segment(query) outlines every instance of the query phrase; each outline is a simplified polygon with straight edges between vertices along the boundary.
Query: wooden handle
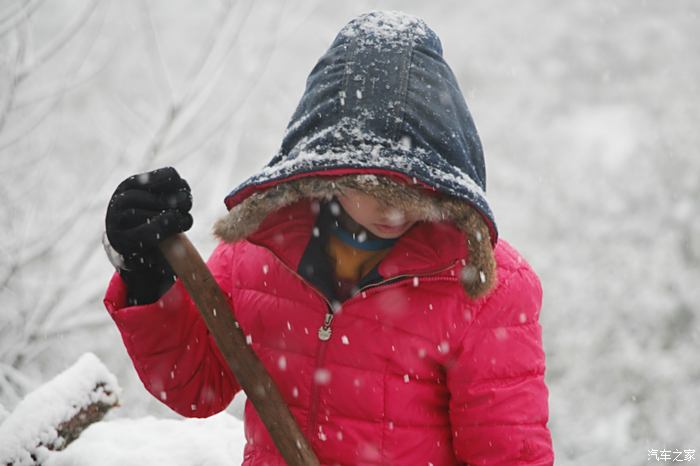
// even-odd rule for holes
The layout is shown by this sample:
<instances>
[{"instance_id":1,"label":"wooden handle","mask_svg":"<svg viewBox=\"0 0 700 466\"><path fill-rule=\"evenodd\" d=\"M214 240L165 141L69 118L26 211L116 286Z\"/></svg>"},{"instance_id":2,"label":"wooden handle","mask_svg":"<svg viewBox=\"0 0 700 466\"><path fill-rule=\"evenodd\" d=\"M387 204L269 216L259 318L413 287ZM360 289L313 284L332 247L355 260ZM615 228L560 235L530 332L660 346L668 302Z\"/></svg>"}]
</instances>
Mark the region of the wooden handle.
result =
<instances>
[{"instance_id":1,"label":"wooden handle","mask_svg":"<svg viewBox=\"0 0 700 466\"><path fill-rule=\"evenodd\" d=\"M251 347L235 319L231 308L224 294L199 254L185 234L179 234L164 240L160 243L160 249L195 303L218 347L227 362L238 382L252 403L285 461L289 466L316 466L320 464L313 451L305 438L267 371Z\"/></svg>"}]
</instances>

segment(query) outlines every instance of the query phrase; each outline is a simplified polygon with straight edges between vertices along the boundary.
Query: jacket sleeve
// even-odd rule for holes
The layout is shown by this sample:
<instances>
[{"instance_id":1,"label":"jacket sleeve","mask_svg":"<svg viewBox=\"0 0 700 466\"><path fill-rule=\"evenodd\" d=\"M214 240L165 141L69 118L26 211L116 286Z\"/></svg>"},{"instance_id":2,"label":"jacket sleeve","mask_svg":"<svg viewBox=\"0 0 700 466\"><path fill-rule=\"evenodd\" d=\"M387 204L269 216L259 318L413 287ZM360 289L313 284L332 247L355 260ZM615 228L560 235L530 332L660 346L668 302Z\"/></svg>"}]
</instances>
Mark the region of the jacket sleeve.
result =
<instances>
[{"instance_id":1,"label":"jacket sleeve","mask_svg":"<svg viewBox=\"0 0 700 466\"><path fill-rule=\"evenodd\" d=\"M119 274L114 273L103 302L120 331L125 347L144 386L150 393L179 414L189 417L207 417L225 409L240 388L223 357L216 346L194 304L179 279L156 303L132 306L126 305L126 287ZM208 261L208 266L216 280L230 299L231 273L233 246L222 242L215 250Z\"/></svg>"},{"instance_id":2,"label":"jacket sleeve","mask_svg":"<svg viewBox=\"0 0 700 466\"><path fill-rule=\"evenodd\" d=\"M455 454L459 460L469 465L553 465L552 437L548 428L548 390L544 382L545 362L540 325L538 321L542 298L542 289L538 278L527 264L510 271L503 271L496 289L475 306L476 310L464 335L455 359L447 370L447 382L450 393L450 416Z\"/></svg>"}]
</instances>

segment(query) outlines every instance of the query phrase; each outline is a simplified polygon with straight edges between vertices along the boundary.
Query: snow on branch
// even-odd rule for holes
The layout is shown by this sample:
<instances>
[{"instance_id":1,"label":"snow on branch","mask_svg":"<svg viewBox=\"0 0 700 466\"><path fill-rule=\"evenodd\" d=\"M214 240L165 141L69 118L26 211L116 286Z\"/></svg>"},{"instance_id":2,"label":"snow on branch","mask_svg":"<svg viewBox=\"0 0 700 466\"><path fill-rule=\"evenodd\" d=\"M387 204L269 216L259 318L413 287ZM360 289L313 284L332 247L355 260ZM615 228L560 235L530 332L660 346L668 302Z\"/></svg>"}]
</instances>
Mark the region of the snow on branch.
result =
<instances>
[{"instance_id":1,"label":"snow on branch","mask_svg":"<svg viewBox=\"0 0 700 466\"><path fill-rule=\"evenodd\" d=\"M118 396L121 390L116 379L93 353L86 353L71 367L26 396L0 426L0 466L28 466L41 464L51 450L61 450L78 437L87 426L102 419L107 411L118 404Z\"/></svg>"}]
</instances>

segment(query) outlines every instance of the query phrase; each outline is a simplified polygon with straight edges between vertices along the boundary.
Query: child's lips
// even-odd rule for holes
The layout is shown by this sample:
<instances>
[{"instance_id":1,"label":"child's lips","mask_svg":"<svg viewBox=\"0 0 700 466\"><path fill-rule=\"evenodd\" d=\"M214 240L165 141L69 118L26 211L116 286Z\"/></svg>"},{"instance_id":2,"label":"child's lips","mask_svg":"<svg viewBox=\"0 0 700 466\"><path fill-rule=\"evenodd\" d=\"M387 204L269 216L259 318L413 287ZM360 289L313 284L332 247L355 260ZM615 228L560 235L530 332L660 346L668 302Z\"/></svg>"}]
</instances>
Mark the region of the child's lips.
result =
<instances>
[{"instance_id":1,"label":"child's lips","mask_svg":"<svg viewBox=\"0 0 700 466\"><path fill-rule=\"evenodd\" d=\"M401 231L407 226L408 222L398 225L382 224L376 223L375 226L381 231L388 233L396 233Z\"/></svg>"}]
</instances>

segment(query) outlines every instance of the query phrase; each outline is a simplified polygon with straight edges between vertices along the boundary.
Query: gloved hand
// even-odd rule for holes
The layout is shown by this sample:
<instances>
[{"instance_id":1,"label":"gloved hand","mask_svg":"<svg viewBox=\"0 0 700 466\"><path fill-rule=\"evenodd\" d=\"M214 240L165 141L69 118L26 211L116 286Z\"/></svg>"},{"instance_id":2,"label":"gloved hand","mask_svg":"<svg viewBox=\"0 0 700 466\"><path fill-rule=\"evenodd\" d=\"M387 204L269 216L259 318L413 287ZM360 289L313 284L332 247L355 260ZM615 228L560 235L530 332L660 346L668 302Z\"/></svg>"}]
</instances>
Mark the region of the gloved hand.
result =
<instances>
[{"instance_id":1,"label":"gloved hand","mask_svg":"<svg viewBox=\"0 0 700 466\"><path fill-rule=\"evenodd\" d=\"M109 202L106 217L106 235L110 245L122 256L122 263L118 265L119 272L127 287L129 304L145 304L154 302L168 290L174 281L174 273L158 249L158 243L165 238L187 230L192 226L193 220L189 212L192 206L192 199L189 186L173 167L165 167L154 171L132 176L120 183Z\"/></svg>"}]
</instances>

